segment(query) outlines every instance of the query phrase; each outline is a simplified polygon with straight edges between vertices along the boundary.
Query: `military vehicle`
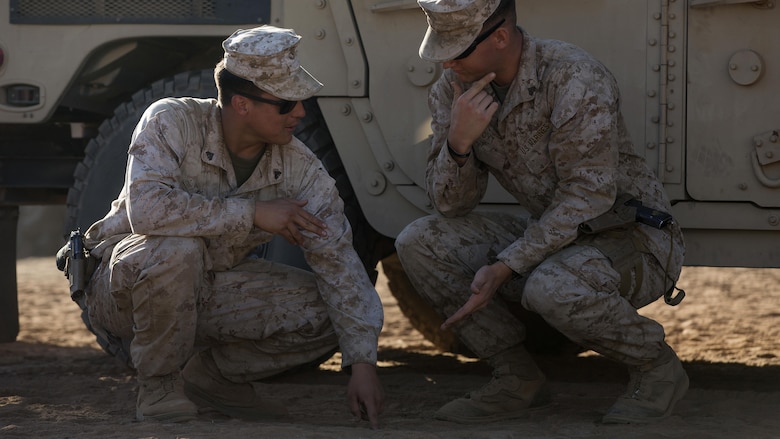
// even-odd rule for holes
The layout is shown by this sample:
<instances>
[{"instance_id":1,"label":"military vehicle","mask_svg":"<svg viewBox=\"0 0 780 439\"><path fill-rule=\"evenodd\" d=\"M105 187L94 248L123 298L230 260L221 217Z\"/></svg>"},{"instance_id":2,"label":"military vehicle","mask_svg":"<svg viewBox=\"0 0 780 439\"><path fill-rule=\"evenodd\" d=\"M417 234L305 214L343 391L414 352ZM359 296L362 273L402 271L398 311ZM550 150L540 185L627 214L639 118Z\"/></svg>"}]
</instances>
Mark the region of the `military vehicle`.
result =
<instances>
[{"instance_id":1,"label":"military vehicle","mask_svg":"<svg viewBox=\"0 0 780 439\"><path fill-rule=\"evenodd\" d=\"M265 24L291 28L304 37L299 51L303 65L326 85L317 96L305 102L308 114L297 135L317 153L337 180L356 234L355 245L373 275L380 260L401 308L418 329L444 351L459 349L452 336L437 329L440 318L414 293L394 255L393 238L413 219L434 212L424 190L423 178L430 135L427 89L441 74L442 66L421 60L416 53L426 28L426 18L414 0L0 0L0 319L0 340L13 341L18 333L15 267L15 238L19 205L67 204L68 215L62 236L103 216L121 187L129 136L142 110L154 100L168 96L214 96L211 70L222 54L221 41L236 29ZM780 13L773 0L518 0L519 24L535 36L562 39L581 46L603 61L619 80L627 123L636 145L660 177L674 205L673 215L686 231L686 265L780 267ZM480 209L520 209L494 181ZM258 251L277 260L301 264L297 250L275 241Z\"/></svg>"}]
</instances>

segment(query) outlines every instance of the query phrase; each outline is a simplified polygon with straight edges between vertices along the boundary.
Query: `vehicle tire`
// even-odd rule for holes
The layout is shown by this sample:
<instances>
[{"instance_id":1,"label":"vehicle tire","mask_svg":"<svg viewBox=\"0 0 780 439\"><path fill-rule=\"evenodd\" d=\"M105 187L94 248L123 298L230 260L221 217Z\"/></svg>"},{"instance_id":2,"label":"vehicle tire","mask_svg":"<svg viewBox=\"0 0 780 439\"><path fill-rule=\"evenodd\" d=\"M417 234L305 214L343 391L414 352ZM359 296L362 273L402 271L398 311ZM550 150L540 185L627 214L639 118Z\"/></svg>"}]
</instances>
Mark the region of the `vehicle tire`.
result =
<instances>
[{"instance_id":1,"label":"vehicle tire","mask_svg":"<svg viewBox=\"0 0 780 439\"><path fill-rule=\"evenodd\" d=\"M472 357L474 356L458 339L451 331L440 330L440 325L445 321L440 314L421 296L417 292L405 272L396 253L382 259L383 271L388 280L388 288L396 300L400 310L410 323L412 327L422 334L424 338L430 342L441 351L460 354Z\"/></svg>"},{"instance_id":2,"label":"vehicle tire","mask_svg":"<svg viewBox=\"0 0 780 439\"><path fill-rule=\"evenodd\" d=\"M99 128L97 136L87 144L84 161L78 165L74 173L74 183L68 194L64 236L77 229L85 230L108 212L111 203L118 195L123 184L129 143L133 131L141 115L150 104L164 97L217 97L217 92L213 77L213 71L209 70L180 73L173 77L157 81L149 87L134 94L131 100L119 106L112 117L103 122ZM377 277L376 264L383 257L392 251L392 240L379 234L368 223L362 213L342 163L315 99L310 99L304 102L307 113L294 134L315 152L334 179L345 205L345 211L353 230L353 243L370 277L374 283ZM299 248L291 245L282 239L276 239L260 247L256 252L269 259L308 269ZM129 339L118 346L115 340L106 340L99 337L98 342L104 350L132 368L129 354ZM88 317L84 313L81 318L93 333Z\"/></svg>"},{"instance_id":3,"label":"vehicle tire","mask_svg":"<svg viewBox=\"0 0 780 439\"><path fill-rule=\"evenodd\" d=\"M423 297L418 294L405 273L396 253L382 260L383 269L388 281L389 289L396 300L401 311L415 329L441 351L459 354L470 357L476 356L456 338L454 333L439 329L444 319ZM539 354L565 354L582 352L580 348L548 324L537 314L524 309L519 303L508 303L510 310L526 327L526 336L525 347L529 352Z\"/></svg>"},{"instance_id":4,"label":"vehicle tire","mask_svg":"<svg viewBox=\"0 0 780 439\"><path fill-rule=\"evenodd\" d=\"M89 142L85 150L85 156L74 172L74 182L68 193L66 218L64 236L68 236L71 231L80 228L83 232L93 223L104 216L108 211L111 203L118 195L123 184L129 144L132 133L142 114L151 103L166 97L216 97L217 91L214 83L212 70L180 73L173 77L157 81L147 88L135 93L129 101L122 104L116 108L113 116L103 122L98 129L98 135Z\"/></svg>"}]
</instances>

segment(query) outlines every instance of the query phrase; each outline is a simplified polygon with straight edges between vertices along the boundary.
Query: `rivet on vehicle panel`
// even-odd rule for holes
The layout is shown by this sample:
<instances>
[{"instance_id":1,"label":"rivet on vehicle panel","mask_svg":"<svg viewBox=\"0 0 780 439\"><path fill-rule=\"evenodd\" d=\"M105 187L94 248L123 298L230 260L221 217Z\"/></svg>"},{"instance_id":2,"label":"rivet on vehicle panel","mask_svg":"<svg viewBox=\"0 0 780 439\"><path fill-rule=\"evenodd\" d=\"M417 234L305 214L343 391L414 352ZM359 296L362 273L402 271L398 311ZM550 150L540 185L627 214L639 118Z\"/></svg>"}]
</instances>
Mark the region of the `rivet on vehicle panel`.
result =
<instances>
[{"instance_id":1,"label":"rivet on vehicle panel","mask_svg":"<svg viewBox=\"0 0 780 439\"><path fill-rule=\"evenodd\" d=\"M325 0L318 0L315 2L315 6L320 9L322 9L326 7L327 3L327 1Z\"/></svg>"},{"instance_id":2,"label":"rivet on vehicle panel","mask_svg":"<svg viewBox=\"0 0 780 439\"><path fill-rule=\"evenodd\" d=\"M673 103L669 103L667 106L668 110L674 110L675 108L675 104Z\"/></svg>"},{"instance_id":3,"label":"rivet on vehicle panel","mask_svg":"<svg viewBox=\"0 0 780 439\"><path fill-rule=\"evenodd\" d=\"M765 153L765 157L769 158L773 158L774 155L772 151L768 151Z\"/></svg>"},{"instance_id":4,"label":"rivet on vehicle panel","mask_svg":"<svg viewBox=\"0 0 780 439\"><path fill-rule=\"evenodd\" d=\"M666 138L666 142L667 144L671 144L674 143L674 138L670 136Z\"/></svg>"},{"instance_id":5,"label":"rivet on vehicle panel","mask_svg":"<svg viewBox=\"0 0 780 439\"><path fill-rule=\"evenodd\" d=\"M674 52L676 51L676 47L673 45L669 45L667 50L669 51L667 52Z\"/></svg>"},{"instance_id":6,"label":"rivet on vehicle panel","mask_svg":"<svg viewBox=\"0 0 780 439\"><path fill-rule=\"evenodd\" d=\"M774 134L770 136L770 140L772 143L776 143L778 140L779 136L778 134Z\"/></svg>"},{"instance_id":7,"label":"rivet on vehicle panel","mask_svg":"<svg viewBox=\"0 0 780 439\"><path fill-rule=\"evenodd\" d=\"M652 142L648 142L646 146L647 149L652 150L656 148L656 144Z\"/></svg>"},{"instance_id":8,"label":"rivet on vehicle panel","mask_svg":"<svg viewBox=\"0 0 780 439\"><path fill-rule=\"evenodd\" d=\"M667 165L665 169L667 171L665 172L670 172L674 171L674 167L671 165Z\"/></svg>"},{"instance_id":9,"label":"rivet on vehicle panel","mask_svg":"<svg viewBox=\"0 0 780 439\"><path fill-rule=\"evenodd\" d=\"M668 34L669 38L676 38L676 32L672 31L671 30Z\"/></svg>"},{"instance_id":10,"label":"rivet on vehicle panel","mask_svg":"<svg viewBox=\"0 0 780 439\"><path fill-rule=\"evenodd\" d=\"M748 185L745 183L740 183L738 186L739 189L744 191L748 189Z\"/></svg>"},{"instance_id":11,"label":"rivet on vehicle panel","mask_svg":"<svg viewBox=\"0 0 780 439\"><path fill-rule=\"evenodd\" d=\"M656 94L657 94L655 90L650 90L650 92L649 90L647 94L649 98L650 96L651 98L656 96Z\"/></svg>"},{"instance_id":12,"label":"rivet on vehicle panel","mask_svg":"<svg viewBox=\"0 0 780 439\"><path fill-rule=\"evenodd\" d=\"M345 116L350 115L352 110L350 105L344 105L341 109L341 114Z\"/></svg>"},{"instance_id":13,"label":"rivet on vehicle panel","mask_svg":"<svg viewBox=\"0 0 780 439\"><path fill-rule=\"evenodd\" d=\"M387 184L386 178L379 172L373 171L366 175L366 186L368 193L375 196L379 196L385 191Z\"/></svg>"},{"instance_id":14,"label":"rivet on vehicle panel","mask_svg":"<svg viewBox=\"0 0 780 439\"><path fill-rule=\"evenodd\" d=\"M761 139L757 138L755 138L753 144L754 142L754 146L759 147L761 147L763 145L763 141Z\"/></svg>"},{"instance_id":15,"label":"rivet on vehicle panel","mask_svg":"<svg viewBox=\"0 0 780 439\"><path fill-rule=\"evenodd\" d=\"M657 40L655 39L650 39L648 42L649 45L651 46L655 46L657 44Z\"/></svg>"},{"instance_id":16,"label":"rivet on vehicle panel","mask_svg":"<svg viewBox=\"0 0 780 439\"><path fill-rule=\"evenodd\" d=\"M394 168L394 163L391 161L387 161L383 163L383 169L386 171L392 171Z\"/></svg>"},{"instance_id":17,"label":"rivet on vehicle panel","mask_svg":"<svg viewBox=\"0 0 780 439\"><path fill-rule=\"evenodd\" d=\"M354 88L356 88L360 87L361 83L359 80L354 80L351 82L351 86Z\"/></svg>"},{"instance_id":18,"label":"rivet on vehicle panel","mask_svg":"<svg viewBox=\"0 0 780 439\"><path fill-rule=\"evenodd\" d=\"M660 20L661 18L661 14L659 13L655 13L654 15L653 13L653 18L656 20Z\"/></svg>"},{"instance_id":19,"label":"rivet on vehicle panel","mask_svg":"<svg viewBox=\"0 0 780 439\"><path fill-rule=\"evenodd\" d=\"M324 29L320 29L314 34L315 39L321 40L325 38L326 34L325 30Z\"/></svg>"},{"instance_id":20,"label":"rivet on vehicle panel","mask_svg":"<svg viewBox=\"0 0 780 439\"><path fill-rule=\"evenodd\" d=\"M734 63L733 63L729 64L730 71L731 70L737 70L738 66Z\"/></svg>"},{"instance_id":21,"label":"rivet on vehicle panel","mask_svg":"<svg viewBox=\"0 0 780 439\"><path fill-rule=\"evenodd\" d=\"M363 114L362 119L365 122L371 122L373 118L373 116L371 112L367 112Z\"/></svg>"},{"instance_id":22,"label":"rivet on vehicle panel","mask_svg":"<svg viewBox=\"0 0 780 439\"><path fill-rule=\"evenodd\" d=\"M413 65L409 65L408 67L407 65L407 71L409 72L413 72L415 71L415 67Z\"/></svg>"},{"instance_id":23,"label":"rivet on vehicle panel","mask_svg":"<svg viewBox=\"0 0 780 439\"><path fill-rule=\"evenodd\" d=\"M775 226L779 224L780 224L780 220L777 216L773 215L770 215L768 219L769 224Z\"/></svg>"},{"instance_id":24,"label":"rivet on vehicle panel","mask_svg":"<svg viewBox=\"0 0 780 439\"><path fill-rule=\"evenodd\" d=\"M653 116L651 119L652 122L655 123L659 123L660 119L659 116Z\"/></svg>"},{"instance_id":25,"label":"rivet on vehicle panel","mask_svg":"<svg viewBox=\"0 0 780 439\"><path fill-rule=\"evenodd\" d=\"M352 45L354 41L352 37L347 37L345 40L345 44L348 45Z\"/></svg>"},{"instance_id":26,"label":"rivet on vehicle panel","mask_svg":"<svg viewBox=\"0 0 780 439\"><path fill-rule=\"evenodd\" d=\"M677 77L673 74L669 74L667 77L669 81L674 81L676 78Z\"/></svg>"},{"instance_id":27,"label":"rivet on vehicle panel","mask_svg":"<svg viewBox=\"0 0 780 439\"><path fill-rule=\"evenodd\" d=\"M657 64L653 66L652 69L655 72L659 72L660 70L660 66L661 65Z\"/></svg>"},{"instance_id":28,"label":"rivet on vehicle panel","mask_svg":"<svg viewBox=\"0 0 780 439\"><path fill-rule=\"evenodd\" d=\"M676 14L672 13L669 13L668 15L669 19L676 19Z\"/></svg>"}]
</instances>

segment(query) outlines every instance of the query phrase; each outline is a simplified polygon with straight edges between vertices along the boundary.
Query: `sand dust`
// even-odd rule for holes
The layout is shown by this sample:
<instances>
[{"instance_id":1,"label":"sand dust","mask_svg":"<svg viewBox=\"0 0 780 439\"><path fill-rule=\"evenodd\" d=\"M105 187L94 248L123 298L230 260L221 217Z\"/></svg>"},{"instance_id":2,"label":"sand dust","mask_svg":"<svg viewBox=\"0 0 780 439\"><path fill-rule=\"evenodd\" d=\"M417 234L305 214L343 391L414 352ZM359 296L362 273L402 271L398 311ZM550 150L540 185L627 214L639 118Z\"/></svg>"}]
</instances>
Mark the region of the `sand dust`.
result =
<instances>
[{"instance_id":1,"label":"sand dust","mask_svg":"<svg viewBox=\"0 0 780 439\"><path fill-rule=\"evenodd\" d=\"M380 375L388 395L381 430L371 432L365 422L354 421L345 404L345 377L338 369L338 354L318 369L265 382L261 391L288 403L292 418L276 422L253 423L210 416L183 425L134 421L135 376L101 351L81 322L78 309L67 294L67 282L50 258L25 258L17 263L21 331L16 343L0 344L0 438L283 438L632 438L780 438L780 269L685 267L679 284L689 296L675 309L658 301L641 311L666 326L668 342L677 350L691 379L691 388L671 418L662 423L643 426L615 426L600 424L599 419L623 389L627 374L621 367L589 352L576 356L542 356L537 359L551 382L554 405L531 413L526 419L469 426L433 420L432 413L443 404L489 381L489 370L478 361L439 352L406 322L387 288L387 281L381 273L377 288L385 305L386 321L380 344Z\"/></svg>"}]
</instances>

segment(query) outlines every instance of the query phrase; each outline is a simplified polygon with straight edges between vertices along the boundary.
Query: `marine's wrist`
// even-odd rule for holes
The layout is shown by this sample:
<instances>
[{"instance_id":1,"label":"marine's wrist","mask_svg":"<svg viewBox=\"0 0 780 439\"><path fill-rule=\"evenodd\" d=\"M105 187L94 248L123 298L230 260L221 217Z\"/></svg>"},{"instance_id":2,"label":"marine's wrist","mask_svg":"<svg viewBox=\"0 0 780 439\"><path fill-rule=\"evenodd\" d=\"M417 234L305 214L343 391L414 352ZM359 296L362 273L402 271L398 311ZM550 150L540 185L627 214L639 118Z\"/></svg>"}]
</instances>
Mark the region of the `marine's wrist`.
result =
<instances>
[{"instance_id":1,"label":"marine's wrist","mask_svg":"<svg viewBox=\"0 0 780 439\"><path fill-rule=\"evenodd\" d=\"M465 152L460 152L454 149L450 144L449 140L447 140L446 145L451 156L455 158L459 158L464 159L469 158L472 152L472 149L470 148Z\"/></svg>"}]
</instances>

